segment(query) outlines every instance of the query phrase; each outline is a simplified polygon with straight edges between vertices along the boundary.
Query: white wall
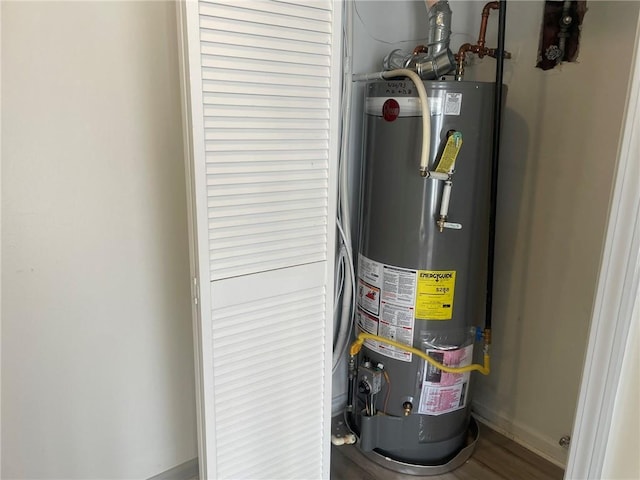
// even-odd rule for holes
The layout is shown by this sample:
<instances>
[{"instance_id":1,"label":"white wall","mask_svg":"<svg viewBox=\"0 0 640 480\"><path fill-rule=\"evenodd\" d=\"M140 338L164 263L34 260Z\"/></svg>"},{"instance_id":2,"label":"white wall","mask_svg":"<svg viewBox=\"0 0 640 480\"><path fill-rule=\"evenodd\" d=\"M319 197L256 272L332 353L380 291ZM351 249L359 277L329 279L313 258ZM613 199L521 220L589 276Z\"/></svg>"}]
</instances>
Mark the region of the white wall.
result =
<instances>
[{"instance_id":1,"label":"white wall","mask_svg":"<svg viewBox=\"0 0 640 480\"><path fill-rule=\"evenodd\" d=\"M189 269L175 17L175 5L170 2L2 2L2 376L2 478L148 478L196 456L194 381L189 294Z\"/></svg>"},{"instance_id":2,"label":"white wall","mask_svg":"<svg viewBox=\"0 0 640 480\"><path fill-rule=\"evenodd\" d=\"M544 1L508 2L506 47L515 57L505 63L505 82L509 87L504 121L499 193L492 375L476 378L474 408L496 426L560 464L566 462L566 452L558 444L559 437L571 433L603 241L629 75L629 50L633 48L639 3L590 1L583 26L579 61L545 73L535 67ZM412 49L427 34L424 2L378 2L356 1L359 13L355 19L354 71L379 70L382 57L394 48ZM463 42L476 41L483 2L453 1L452 48L454 52ZM494 81L495 59L473 60L465 78ZM487 46L496 46L497 15L494 11L489 22ZM361 94L355 96L354 123L362 122ZM360 149L359 129L354 129L353 153Z\"/></svg>"},{"instance_id":3,"label":"white wall","mask_svg":"<svg viewBox=\"0 0 640 480\"><path fill-rule=\"evenodd\" d=\"M536 58L543 2L510 2L508 9L507 46L517 56L506 65L505 79L509 86L504 122L499 194L494 319L493 372L476 383L475 408L479 413L560 464L566 463L566 451L558 445L559 437L571 433L577 400L600 261L630 73L629 53L634 46L639 2L610 2L590 1L583 25L578 63L567 64L548 72L533 68ZM475 69L478 77L493 78L493 66L486 61ZM616 67L603 69L603 61Z\"/></svg>"}]
</instances>

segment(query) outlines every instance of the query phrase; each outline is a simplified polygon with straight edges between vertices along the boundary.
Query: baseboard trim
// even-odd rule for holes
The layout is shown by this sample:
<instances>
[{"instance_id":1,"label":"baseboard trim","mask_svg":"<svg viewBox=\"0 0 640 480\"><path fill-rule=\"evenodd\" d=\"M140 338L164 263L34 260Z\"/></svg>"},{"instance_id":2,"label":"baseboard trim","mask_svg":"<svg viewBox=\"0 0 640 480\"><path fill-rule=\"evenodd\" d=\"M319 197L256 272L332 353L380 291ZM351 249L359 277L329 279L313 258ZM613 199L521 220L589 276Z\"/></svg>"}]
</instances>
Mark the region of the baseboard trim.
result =
<instances>
[{"instance_id":1,"label":"baseboard trim","mask_svg":"<svg viewBox=\"0 0 640 480\"><path fill-rule=\"evenodd\" d=\"M559 446L556 441L530 429L508 418L500 413L486 407L473 403L472 410L475 418L480 422L524 447L541 457L561 468L566 470L567 457L568 453L564 448Z\"/></svg>"},{"instance_id":2,"label":"baseboard trim","mask_svg":"<svg viewBox=\"0 0 640 480\"><path fill-rule=\"evenodd\" d=\"M146 480L190 480L198 478L199 472L198 457L188 461L150 478Z\"/></svg>"}]
</instances>

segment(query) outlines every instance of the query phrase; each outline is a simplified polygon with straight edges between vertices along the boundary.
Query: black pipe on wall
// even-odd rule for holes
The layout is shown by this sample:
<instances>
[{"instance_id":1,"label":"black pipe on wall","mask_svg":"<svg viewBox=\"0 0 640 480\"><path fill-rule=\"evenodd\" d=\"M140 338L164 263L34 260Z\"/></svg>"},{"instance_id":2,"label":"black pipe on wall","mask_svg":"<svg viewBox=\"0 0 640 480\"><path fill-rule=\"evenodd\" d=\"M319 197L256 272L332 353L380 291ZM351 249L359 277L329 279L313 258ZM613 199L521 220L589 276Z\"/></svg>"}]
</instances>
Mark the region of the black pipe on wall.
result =
<instances>
[{"instance_id":1,"label":"black pipe on wall","mask_svg":"<svg viewBox=\"0 0 640 480\"><path fill-rule=\"evenodd\" d=\"M498 41L496 56L496 82L493 112L492 158L490 196L489 233L487 268L487 286L485 308L485 329L490 336L492 321L492 316L495 252L495 240L498 182L500 141L501 126L502 122L504 61L506 18L506 0L500 0L499 10Z\"/></svg>"}]
</instances>

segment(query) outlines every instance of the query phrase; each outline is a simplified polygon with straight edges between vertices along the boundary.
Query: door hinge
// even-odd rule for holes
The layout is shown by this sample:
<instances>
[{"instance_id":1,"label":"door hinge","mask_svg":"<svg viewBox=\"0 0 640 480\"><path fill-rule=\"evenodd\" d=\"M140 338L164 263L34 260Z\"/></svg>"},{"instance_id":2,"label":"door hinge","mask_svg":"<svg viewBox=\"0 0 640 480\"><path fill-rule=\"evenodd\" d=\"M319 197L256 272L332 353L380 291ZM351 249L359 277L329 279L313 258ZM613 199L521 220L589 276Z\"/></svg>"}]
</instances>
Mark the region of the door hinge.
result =
<instances>
[{"instance_id":1,"label":"door hinge","mask_svg":"<svg viewBox=\"0 0 640 480\"><path fill-rule=\"evenodd\" d=\"M193 288L192 292L193 296L193 300L195 305L199 305L199 286L197 277L193 277Z\"/></svg>"}]
</instances>

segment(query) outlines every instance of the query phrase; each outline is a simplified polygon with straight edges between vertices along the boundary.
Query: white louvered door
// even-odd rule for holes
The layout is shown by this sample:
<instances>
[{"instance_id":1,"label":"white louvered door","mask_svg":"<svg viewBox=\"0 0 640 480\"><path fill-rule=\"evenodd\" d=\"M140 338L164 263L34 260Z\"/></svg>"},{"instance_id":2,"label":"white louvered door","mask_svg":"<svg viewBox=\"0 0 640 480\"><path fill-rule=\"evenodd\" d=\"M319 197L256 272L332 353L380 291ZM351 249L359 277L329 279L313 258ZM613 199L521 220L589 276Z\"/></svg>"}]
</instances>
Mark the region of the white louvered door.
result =
<instances>
[{"instance_id":1,"label":"white louvered door","mask_svg":"<svg viewBox=\"0 0 640 480\"><path fill-rule=\"evenodd\" d=\"M179 5L184 77L183 85L190 193L195 315L201 478L238 479L304 479L329 478L333 267L341 62L341 3L329 0L220 0L183 3Z\"/></svg>"}]
</instances>

